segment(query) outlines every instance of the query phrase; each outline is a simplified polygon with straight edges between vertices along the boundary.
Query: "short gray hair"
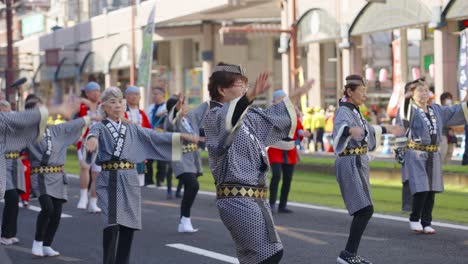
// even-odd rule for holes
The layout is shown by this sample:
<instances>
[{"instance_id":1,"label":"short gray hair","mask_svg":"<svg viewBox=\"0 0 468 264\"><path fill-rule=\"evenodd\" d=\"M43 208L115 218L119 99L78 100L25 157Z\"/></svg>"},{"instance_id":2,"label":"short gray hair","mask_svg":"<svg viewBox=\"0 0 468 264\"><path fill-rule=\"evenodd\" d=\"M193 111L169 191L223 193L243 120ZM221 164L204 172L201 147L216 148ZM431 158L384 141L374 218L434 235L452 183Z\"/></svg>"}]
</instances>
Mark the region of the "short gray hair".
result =
<instances>
[{"instance_id":1,"label":"short gray hair","mask_svg":"<svg viewBox=\"0 0 468 264\"><path fill-rule=\"evenodd\" d=\"M99 106L98 111L101 116L106 117L107 117L107 115L104 110L104 106L108 100L115 98L119 99L123 99L123 95L121 90L117 87L112 86L107 88L102 92L101 97L101 103Z\"/></svg>"},{"instance_id":2,"label":"short gray hair","mask_svg":"<svg viewBox=\"0 0 468 264\"><path fill-rule=\"evenodd\" d=\"M0 107L6 107L10 109L11 109L11 105L8 101L4 100L0 100Z\"/></svg>"}]
</instances>

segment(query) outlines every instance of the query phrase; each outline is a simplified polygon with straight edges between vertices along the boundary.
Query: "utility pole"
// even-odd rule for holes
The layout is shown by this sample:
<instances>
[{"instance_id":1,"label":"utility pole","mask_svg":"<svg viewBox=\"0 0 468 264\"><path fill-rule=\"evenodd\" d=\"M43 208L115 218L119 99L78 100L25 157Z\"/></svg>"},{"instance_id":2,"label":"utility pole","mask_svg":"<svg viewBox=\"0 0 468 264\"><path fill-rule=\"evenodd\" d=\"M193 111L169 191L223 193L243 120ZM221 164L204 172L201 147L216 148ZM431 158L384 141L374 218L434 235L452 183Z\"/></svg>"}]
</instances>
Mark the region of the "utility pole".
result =
<instances>
[{"instance_id":1,"label":"utility pole","mask_svg":"<svg viewBox=\"0 0 468 264\"><path fill-rule=\"evenodd\" d=\"M15 108L16 102L16 94L13 88L10 87L14 80L14 75L13 52L13 38L12 33L13 35L12 22L12 4L13 0L5 0L6 8L6 15L7 37L7 66L5 70L6 80L6 99L11 103L13 108Z\"/></svg>"},{"instance_id":2,"label":"utility pole","mask_svg":"<svg viewBox=\"0 0 468 264\"><path fill-rule=\"evenodd\" d=\"M290 39L290 86L290 91L292 91L297 88L297 53L297 26L296 21L297 17L296 12L296 0L290 0L291 2L290 6L291 10L291 16Z\"/></svg>"},{"instance_id":3,"label":"utility pole","mask_svg":"<svg viewBox=\"0 0 468 264\"><path fill-rule=\"evenodd\" d=\"M135 85L135 37L135 15L137 6L136 5L136 0L132 0L131 5L132 3L131 22L131 50L130 54L131 58L130 73L130 85Z\"/></svg>"}]
</instances>

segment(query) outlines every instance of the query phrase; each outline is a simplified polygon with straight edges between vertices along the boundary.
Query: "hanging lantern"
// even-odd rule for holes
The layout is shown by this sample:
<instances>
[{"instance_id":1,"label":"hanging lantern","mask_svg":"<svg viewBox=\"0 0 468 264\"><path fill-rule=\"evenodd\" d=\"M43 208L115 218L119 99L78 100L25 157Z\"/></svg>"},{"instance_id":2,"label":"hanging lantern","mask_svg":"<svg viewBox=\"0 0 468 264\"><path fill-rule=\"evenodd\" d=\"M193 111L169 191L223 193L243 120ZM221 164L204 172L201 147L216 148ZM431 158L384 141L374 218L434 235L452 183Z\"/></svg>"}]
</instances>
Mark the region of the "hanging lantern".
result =
<instances>
[{"instance_id":1,"label":"hanging lantern","mask_svg":"<svg viewBox=\"0 0 468 264\"><path fill-rule=\"evenodd\" d=\"M379 82L381 82L382 83L387 81L388 79L388 73L387 69L383 68L381 70L380 68L379 75Z\"/></svg>"},{"instance_id":2,"label":"hanging lantern","mask_svg":"<svg viewBox=\"0 0 468 264\"><path fill-rule=\"evenodd\" d=\"M365 74L365 78L369 81L373 81L375 76L374 77L374 72L373 68L369 67L367 69L366 67Z\"/></svg>"},{"instance_id":3,"label":"hanging lantern","mask_svg":"<svg viewBox=\"0 0 468 264\"><path fill-rule=\"evenodd\" d=\"M419 79L421 77L420 70L418 67L413 67L412 70L412 74L413 80Z\"/></svg>"},{"instance_id":4,"label":"hanging lantern","mask_svg":"<svg viewBox=\"0 0 468 264\"><path fill-rule=\"evenodd\" d=\"M431 79L435 79L435 66L434 64L430 64L429 67L429 72Z\"/></svg>"}]
</instances>

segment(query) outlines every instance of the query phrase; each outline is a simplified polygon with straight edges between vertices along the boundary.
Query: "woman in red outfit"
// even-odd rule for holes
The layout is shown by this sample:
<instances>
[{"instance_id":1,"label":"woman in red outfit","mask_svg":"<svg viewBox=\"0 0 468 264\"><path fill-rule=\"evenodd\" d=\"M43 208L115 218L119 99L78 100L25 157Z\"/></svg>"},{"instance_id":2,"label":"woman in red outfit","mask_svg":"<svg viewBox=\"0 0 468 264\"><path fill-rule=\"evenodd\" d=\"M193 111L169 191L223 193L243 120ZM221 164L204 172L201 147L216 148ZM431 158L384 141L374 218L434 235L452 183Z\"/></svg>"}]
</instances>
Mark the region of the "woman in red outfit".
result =
<instances>
[{"instance_id":1,"label":"woman in red outfit","mask_svg":"<svg viewBox=\"0 0 468 264\"><path fill-rule=\"evenodd\" d=\"M281 189L280 200L278 208L278 213L291 213L292 211L286 207L291 184L294 168L299 159L296 146L301 142L304 136L304 128L298 117L297 121L297 125L293 141L281 141L268 149L268 156L272 172L272 176L269 188L270 195L269 200L272 212L275 212L275 207L279 182L281 177L281 173L283 173L283 180ZM273 93L273 103L280 103L286 95L283 90L278 90Z\"/></svg>"}]
</instances>

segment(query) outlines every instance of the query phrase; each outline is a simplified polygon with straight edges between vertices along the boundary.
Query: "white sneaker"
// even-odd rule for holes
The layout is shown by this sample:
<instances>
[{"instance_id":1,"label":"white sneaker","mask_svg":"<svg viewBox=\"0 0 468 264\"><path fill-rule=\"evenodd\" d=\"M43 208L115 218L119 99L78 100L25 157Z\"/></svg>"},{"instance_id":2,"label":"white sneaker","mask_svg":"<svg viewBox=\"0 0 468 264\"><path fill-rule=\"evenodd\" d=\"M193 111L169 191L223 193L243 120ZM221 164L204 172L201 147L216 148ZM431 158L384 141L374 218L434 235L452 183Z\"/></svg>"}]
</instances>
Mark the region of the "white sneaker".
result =
<instances>
[{"instance_id":1,"label":"white sneaker","mask_svg":"<svg viewBox=\"0 0 468 264\"><path fill-rule=\"evenodd\" d=\"M430 226L425 226L423 230L424 234L435 234L436 232L437 231Z\"/></svg>"},{"instance_id":2,"label":"white sneaker","mask_svg":"<svg viewBox=\"0 0 468 264\"><path fill-rule=\"evenodd\" d=\"M191 219L187 217L181 217L178 227L178 232L181 233L193 233L198 231L198 229L194 229L191 223Z\"/></svg>"},{"instance_id":3,"label":"white sneaker","mask_svg":"<svg viewBox=\"0 0 468 264\"><path fill-rule=\"evenodd\" d=\"M13 238L7 238L1 237L0 240L0 244L5 245L12 245L14 243L12 239Z\"/></svg>"},{"instance_id":4,"label":"white sneaker","mask_svg":"<svg viewBox=\"0 0 468 264\"><path fill-rule=\"evenodd\" d=\"M423 232L423 228L420 222L411 221L409 222L410 224L410 229L415 232L418 233L419 233Z\"/></svg>"},{"instance_id":5,"label":"white sneaker","mask_svg":"<svg viewBox=\"0 0 468 264\"><path fill-rule=\"evenodd\" d=\"M95 197L91 197L89 201L88 208L88 212L93 213L100 213L102 211L97 205L97 198Z\"/></svg>"},{"instance_id":6,"label":"white sneaker","mask_svg":"<svg viewBox=\"0 0 468 264\"><path fill-rule=\"evenodd\" d=\"M12 237L11 239L13 243L14 244L19 243L19 239L16 237Z\"/></svg>"},{"instance_id":7,"label":"white sneaker","mask_svg":"<svg viewBox=\"0 0 468 264\"><path fill-rule=\"evenodd\" d=\"M35 256L42 257L44 256L43 249L43 243L42 241L38 241L34 240L33 243L32 250L32 254Z\"/></svg>"},{"instance_id":8,"label":"white sneaker","mask_svg":"<svg viewBox=\"0 0 468 264\"><path fill-rule=\"evenodd\" d=\"M43 254L44 256L48 256L52 257L60 255L61 254L57 251L56 251L50 247L48 247L44 246L43 249Z\"/></svg>"}]
</instances>

